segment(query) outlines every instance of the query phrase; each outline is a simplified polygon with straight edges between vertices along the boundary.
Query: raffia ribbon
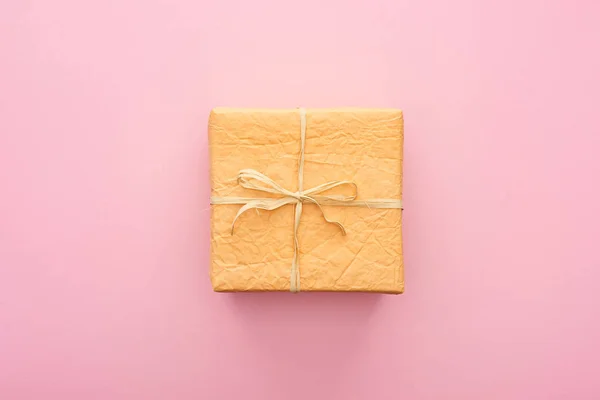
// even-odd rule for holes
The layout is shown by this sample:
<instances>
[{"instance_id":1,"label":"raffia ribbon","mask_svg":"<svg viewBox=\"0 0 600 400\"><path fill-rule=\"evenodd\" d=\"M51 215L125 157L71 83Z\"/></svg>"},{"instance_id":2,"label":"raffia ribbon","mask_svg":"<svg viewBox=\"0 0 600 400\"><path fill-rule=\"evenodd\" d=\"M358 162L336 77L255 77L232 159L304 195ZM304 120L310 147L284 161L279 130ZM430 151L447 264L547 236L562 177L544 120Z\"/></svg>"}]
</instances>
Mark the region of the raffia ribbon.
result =
<instances>
[{"instance_id":1,"label":"raffia ribbon","mask_svg":"<svg viewBox=\"0 0 600 400\"><path fill-rule=\"evenodd\" d=\"M306 112L305 108L299 108L301 127L301 144L299 157L298 180L298 191L294 192L287 190L265 175L253 169L244 169L239 172L237 178L238 184L244 188L283 196L278 198L224 197L211 197L211 204L217 205L234 204L242 206L237 213L232 223L231 231L233 235L235 223L242 214L252 209L273 210L289 204L295 204L294 241L294 251L291 270L290 283L290 292L300 292L300 275L298 262L299 246L297 234L303 207L303 203L311 203L317 206L326 222L337 226L341 231L343 236L347 234L343 225L336 221L328 220L321 205L327 205L353 207L364 207L380 209L402 209L402 201L397 199L380 199L356 200L358 188L354 181L332 181L307 190L303 190L303 178L306 132ZM322 195L323 192L342 186L351 187L352 195Z\"/></svg>"}]
</instances>

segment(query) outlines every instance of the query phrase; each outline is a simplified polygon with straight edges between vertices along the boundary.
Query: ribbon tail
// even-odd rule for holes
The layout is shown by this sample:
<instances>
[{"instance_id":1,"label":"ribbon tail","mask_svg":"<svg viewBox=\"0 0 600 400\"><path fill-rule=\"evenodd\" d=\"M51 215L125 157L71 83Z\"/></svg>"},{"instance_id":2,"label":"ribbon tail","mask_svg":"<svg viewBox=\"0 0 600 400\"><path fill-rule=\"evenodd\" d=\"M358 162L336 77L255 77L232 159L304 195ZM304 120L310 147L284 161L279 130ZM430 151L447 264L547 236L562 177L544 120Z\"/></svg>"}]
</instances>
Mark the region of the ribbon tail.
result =
<instances>
[{"instance_id":1,"label":"ribbon tail","mask_svg":"<svg viewBox=\"0 0 600 400\"><path fill-rule=\"evenodd\" d=\"M309 201L314 204L317 205L321 212L323 218L327 223L336 225L341 231L344 236L346 235L346 231L344 226L339 222L331 220L328 219L323 209L317 200L307 196L304 196L304 199Z\"/></svg>"},{"instance_id":2,"label":"ribbon tail","mask_svg":"<svg viewBox=\"0 0 600 400\"><path fill-rule=\"evenodd\" d=\"M250 201L239 209L232 223L231 228L231 234L233 235L234 231L235 223L239 217L247 211L253 209L260 209L269 211L274 210L288 204L296 203L298 201L293 198L283 198L279 199L259 199Z\"/></svg>"}]
</instances>

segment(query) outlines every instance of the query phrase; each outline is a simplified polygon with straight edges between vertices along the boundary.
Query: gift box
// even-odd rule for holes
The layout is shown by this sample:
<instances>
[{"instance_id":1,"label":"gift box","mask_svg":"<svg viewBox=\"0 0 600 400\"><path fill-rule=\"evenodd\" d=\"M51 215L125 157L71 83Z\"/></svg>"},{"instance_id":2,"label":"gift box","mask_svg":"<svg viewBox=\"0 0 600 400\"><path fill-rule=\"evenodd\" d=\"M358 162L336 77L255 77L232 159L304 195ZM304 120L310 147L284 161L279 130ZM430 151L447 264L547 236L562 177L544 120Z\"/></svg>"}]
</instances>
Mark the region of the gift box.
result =
<instances>
[{"instance_id":1,"label":"gift box","mask_svg":"<svg viewBox=\"0 0 600 400\"><path fill-rule=\"evenodd\" d=\"M211 249L210 276L214 291L354 291L388 293L402 293L404 286L402 244L402 202L403 115L399 109L260 109L214 108L209 117L209 138L211 177Z\"/></svg>"}]
</instances>

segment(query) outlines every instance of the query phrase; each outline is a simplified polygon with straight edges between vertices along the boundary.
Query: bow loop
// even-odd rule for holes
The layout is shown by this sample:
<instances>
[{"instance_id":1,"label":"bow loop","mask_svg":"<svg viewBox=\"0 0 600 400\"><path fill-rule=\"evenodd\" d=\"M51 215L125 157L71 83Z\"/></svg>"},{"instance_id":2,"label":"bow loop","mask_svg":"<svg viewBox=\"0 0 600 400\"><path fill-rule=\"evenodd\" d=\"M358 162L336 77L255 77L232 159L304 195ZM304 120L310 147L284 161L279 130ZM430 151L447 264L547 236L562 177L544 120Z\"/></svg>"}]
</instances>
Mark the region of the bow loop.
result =
<instances>
[{"instance_id":1,"label":"bow loop","mask_svg":"<svg viewBox=\"0 0 600 400\"><path fill-rule=\"evenodd\" d=\"M287 190L265 175L253 169L244 169L239 172L237 178L238 184L245 188L275 194L294 197L294 193ZM256 184L259 183L263 183L264 185Z\"/></svg>"},{"instance_id":2,"label":"bow loop","mask_svg":"<svg viewBox=\"0 0 600 400\"><path fill-rule=\"evenodd\" d=\"M342 202L349 202L353 201L357 198L358 192L358 188L355 182L349 181L333 181L326 183L305 191L303 194L307 195L318 201L327 200L332 200ZM330 195L319 195L317 194L322 193L338 187L342 187L346 186L351 188L351 194L349 195L334 194Z\"/></svg>"}]
</instances>

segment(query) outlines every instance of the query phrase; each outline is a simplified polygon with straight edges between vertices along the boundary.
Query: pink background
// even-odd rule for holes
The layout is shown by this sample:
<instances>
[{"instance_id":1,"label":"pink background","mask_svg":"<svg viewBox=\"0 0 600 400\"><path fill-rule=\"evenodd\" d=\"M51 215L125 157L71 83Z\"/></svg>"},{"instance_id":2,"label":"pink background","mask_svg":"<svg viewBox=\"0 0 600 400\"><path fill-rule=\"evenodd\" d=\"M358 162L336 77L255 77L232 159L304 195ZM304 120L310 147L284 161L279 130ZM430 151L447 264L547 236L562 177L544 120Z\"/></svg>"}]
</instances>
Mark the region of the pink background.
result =
<instances>
[{"instance_id":1,"label":"pink background","mask_svg":"<svg viewBox=\"0 0 600 400\"><path fill-rule=\"evenodd\" d=\"M598 399L600 350L600 156L599 4L594 1L369 0L349 1L157 1L3 0L0 11L0 398L8 399ZM215 106L386 106L403 108L406 117L405 212L406 293L401 296L314 294L214 294L208 280L209 197L206 126L209 109Z\"/></svg>"}]
</instances>

